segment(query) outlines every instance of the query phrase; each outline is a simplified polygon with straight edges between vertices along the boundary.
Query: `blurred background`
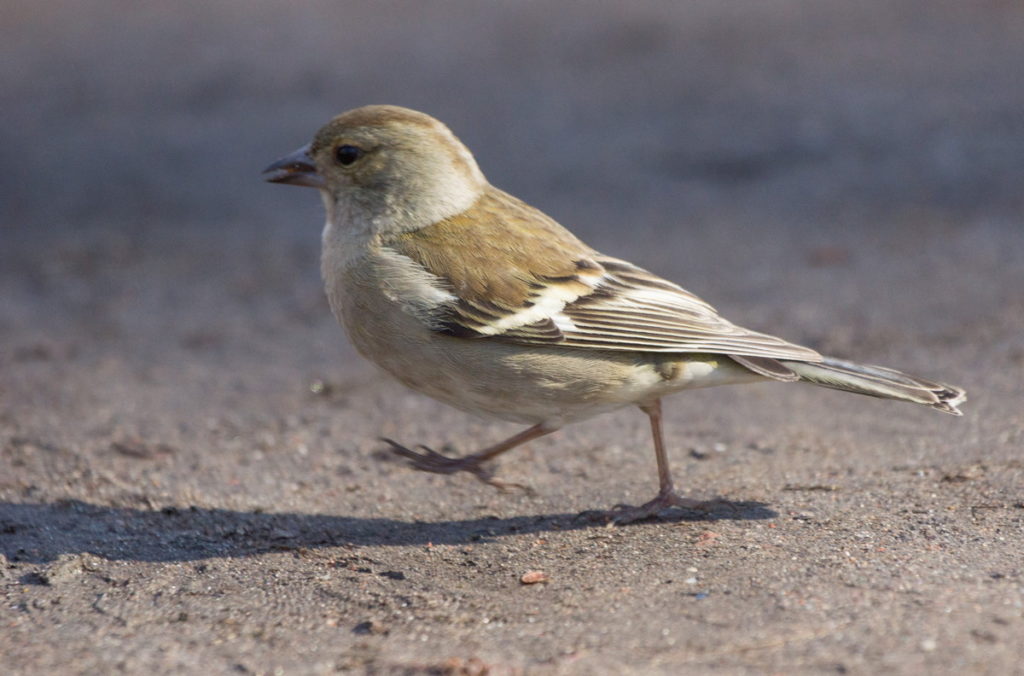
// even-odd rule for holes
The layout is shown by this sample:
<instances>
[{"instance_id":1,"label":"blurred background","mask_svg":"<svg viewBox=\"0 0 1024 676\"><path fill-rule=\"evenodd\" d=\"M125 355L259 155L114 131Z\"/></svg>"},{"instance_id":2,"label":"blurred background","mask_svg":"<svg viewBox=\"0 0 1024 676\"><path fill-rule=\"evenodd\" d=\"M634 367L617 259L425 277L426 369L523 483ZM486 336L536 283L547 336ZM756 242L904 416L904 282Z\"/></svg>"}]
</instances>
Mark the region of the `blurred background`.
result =
<instances>
[{"instance_id":1,"label":"blurred background","mask_svg":"<svg viewBox=\"0 0 1024 676\"><path fill-rule=\"evenodd\" d=\"M1024 143L1021 125L1022 10L1016 2L806 2L575 3L307 2L300 9L280 2L223 0L177 4L109 0L39 3L7 2L2 30L5 173L2 178L4 223L30 229L122 221L127 231L166 221L267 223L317 214L308 195L282 195L252 179L267 160L305 140L332 114L367 103L386 102L422 109L445 121L475 150L492 181L552 208L580 229L606 211L621 209L632 228L677 229L718 201L754 214L764 209L826 229L838 226L836 214L870 203L876 211L920 208L958 214L1019 206ZM642 211L653 200L670 200L675 217ZM593 214L574 211L598 197L602 203ZM867 214L841 227L869 227Z\"/></svg>"},{"instance_id":2,"label":"blurred background","mask_svg":"<svg viewBox=\"0 0 1024 676\"><path fill-rule=\"evenodd\" d=\"M502 3L448 2L284 3L259 0L167 3L111 0L36 2L8 1L0 31L3 171L0 175L0 358L6 360L8 408L20 422L66 406L64 420L81 421L82 397L98 397L108 407L88 429L182 427L177 417L152 414L173 405L181 416L235 402L237 391L275 391L315 377L375 377L344 342L323 300L317 264L322 211L315 193L262 183L260 169L308 140L320 125L343 110L371 103L392 103L423 110L443 120L472 148L490 181L547 211L597 248L652 268L710 300L736 321L838 354L970 379L960 355L966 344L1018 364L1024 353L1014 331L1024 310L1024 86L1024 8L1018 2L676 2ZM936 368L925 355L955 346Z\"/></svg>"},{"instance_id":3,"label":"blurred background","mask_svg":"<svg viewBox=\"0 0 1024 676\"><path fill-rule=\"evenodd\" d=\"M313 192L264 184L259 173L268 162L308 141L316 129L337 112L374 102L421 109L443 120L473 149L490 181L547 211L597 248L635 261L678 281L721 307L734 320L845 356L884 361L969 379L969 368L946 353L938 369L924 353L986 341L985 353L1022 360L1013 322L1023 313L1024 7L1012 1L744 2L435 3L310 1L299 6L261 0L168 3L109 0L12 1L0 26L3 171L0 175L0 344L7 374L8 415L25 422L44 408L78 410L83 391L106 402L108 426L164 425L140 403L163 383L158 409L176 405L183 413L231 399L222 389L270 389L320 375L371 374L342 339L323 300L317 266L322 207ZM84 378L74 393L64 378Z\"/></svg>"}]
</instances>

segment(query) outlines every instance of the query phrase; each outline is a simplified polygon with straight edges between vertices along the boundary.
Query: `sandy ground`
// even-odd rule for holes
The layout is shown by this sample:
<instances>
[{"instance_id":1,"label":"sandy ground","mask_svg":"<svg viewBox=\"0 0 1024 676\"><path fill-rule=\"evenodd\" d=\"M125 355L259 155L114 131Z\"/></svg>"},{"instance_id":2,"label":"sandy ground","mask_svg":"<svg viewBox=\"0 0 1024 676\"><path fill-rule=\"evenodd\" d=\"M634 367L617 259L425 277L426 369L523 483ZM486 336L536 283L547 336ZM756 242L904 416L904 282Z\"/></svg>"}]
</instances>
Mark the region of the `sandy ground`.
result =
<instances>
[{"instance_id":1,"label":"sandy ground","mask_svg":"<svg viewBox=\"0 0 1024 676\"><path fill-rule=\"evenodd\" d=\"M238 2L169 3L86 0L40 3L13 0L0 23L0 463L0 647L4 674L193 673L314 674L925 673L1024 673L1024 406L1024 40L1024 5L1011 1L955 2L432 3ZM847 357L946 379L970 390L964 417L801 386L764 385L680 394L666 403L673 466L693 495L733 500L735 509L608 529L576 517L581 511L647 499L656 486L645 417L628 410L567 429L506 457L499 474L531 485L538 495L500 494L467 478L417 474L384 455L379 436L469 451L515 431L512 426L473 419L400 388L357 357L330 316L317 275L321 205L311 192L261 184L258 172L340 110L378 101L418 107L448 122L472 148L492 182L542 207L599 249L638 262L703 295L734 321ZM548 582L521 584L528 571L545 572Z\"/></svg>"}]
</instances>

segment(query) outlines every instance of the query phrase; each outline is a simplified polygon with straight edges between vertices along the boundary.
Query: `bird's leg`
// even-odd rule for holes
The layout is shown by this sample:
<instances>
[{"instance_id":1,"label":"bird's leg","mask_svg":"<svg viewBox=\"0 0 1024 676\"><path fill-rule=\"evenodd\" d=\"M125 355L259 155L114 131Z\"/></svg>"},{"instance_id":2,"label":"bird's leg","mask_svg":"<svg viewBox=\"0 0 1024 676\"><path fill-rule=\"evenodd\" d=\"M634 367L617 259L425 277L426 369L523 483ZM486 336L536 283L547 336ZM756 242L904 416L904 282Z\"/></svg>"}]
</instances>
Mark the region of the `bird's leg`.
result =
<instances>
[{"instance_id":1,"label":"bird's leg","mask_svg":"<svg viewBox=\"0 0 1024 676\"><path fill-rule=\"evenodd\" d=\"M615 523L622 524L657 516L662 511L670 507L677 507L688 509L707 510L721 501L703 501L682 497L675 492L664 444L661 421L661 411L660 398L650 403L639 405L648 416L650 421L659 478L659 492L655 498L642 505L634 507L622 505L611 511L603 513Z\"/></svg>"},{"instance_id":2,"label":"bird's leg","mask_svg":"<svg viewBox=\"0 0 1024 676\"><path fill-rule=\"evenodd\" d=\"M462 471L470 472L479 480L503 490L510 488L518 488L532 493L528 486L497 480L491 471L483 467L484 463L509 450L529 441L554 432L558 428L552 428L541 423L533 426L505 440L471 455L460 458L450 458L421 445L415 450L411 450L389 439L381 439L389 444L394 452L410 461L410 466L421 471L442 474L451 474Z\"/></svg>"}]
</instances>

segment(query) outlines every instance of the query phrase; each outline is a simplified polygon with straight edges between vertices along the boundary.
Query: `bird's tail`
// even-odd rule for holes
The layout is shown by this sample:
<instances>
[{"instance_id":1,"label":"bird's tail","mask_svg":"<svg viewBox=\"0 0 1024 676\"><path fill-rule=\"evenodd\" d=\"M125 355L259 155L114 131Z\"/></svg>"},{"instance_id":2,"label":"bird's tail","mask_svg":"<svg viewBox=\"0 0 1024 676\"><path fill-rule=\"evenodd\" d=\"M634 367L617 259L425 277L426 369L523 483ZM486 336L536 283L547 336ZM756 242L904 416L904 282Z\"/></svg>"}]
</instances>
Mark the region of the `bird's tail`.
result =
<instances>
[{"instance_id":1,"label":"bird's tail","mask_svg":"<svg viewBox=\"0 0 1024 676\"><path fill-rule=\"evenodd\" d=\"M957 407L966 400L966 392L961 388L916 377L891 369L877 366L863 365L832 358L826 358L821 362L814 363L785 360L778 360L799 376L802 381L825 387L882 398L906 401L922 404L953 415L962 415Z\"/></svg>"}]
</instances>

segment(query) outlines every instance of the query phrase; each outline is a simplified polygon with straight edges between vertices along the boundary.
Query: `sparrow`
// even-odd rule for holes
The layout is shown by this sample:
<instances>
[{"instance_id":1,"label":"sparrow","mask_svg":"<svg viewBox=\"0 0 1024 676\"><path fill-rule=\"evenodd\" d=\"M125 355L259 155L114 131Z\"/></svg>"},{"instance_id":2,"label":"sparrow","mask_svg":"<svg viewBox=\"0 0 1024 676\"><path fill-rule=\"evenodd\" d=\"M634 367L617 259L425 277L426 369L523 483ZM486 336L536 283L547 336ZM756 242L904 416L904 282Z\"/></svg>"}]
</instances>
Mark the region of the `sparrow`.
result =
<instances>
[{"instance_id":1,"label":"sparrow","mask_svg":"<svg viewBox=\"0 0 1024 676\"><path fill-rule=\"evenodd\" d=\"M573 423L628 406L637 406L649 417L659 481L658 495L643 505L608 510L608 518L619 524L657 516L669 508L708 508L708 504L675 492L662 433L661 398L678 391L709 386L767 381L800 382L881 398L917 403L957 416L965 390L886 368L826 357L812 349L732 324L700 297L632 263L599 253L538 209L489 184L470 151L443 123L424 113L389 105L370 105L340 114L320 129L309 144L271 164L262 174L268 182L317 188L326 210L320 266L330 307L359 352L408 387L466 412L524 424L527 428L508 439L464 457L448 457L421 445L414 450L384 439L416 469L441 474L466 472L496 487L512 486L496 478L486 464L508 450Z\"/></svg>"}]
</instances>

